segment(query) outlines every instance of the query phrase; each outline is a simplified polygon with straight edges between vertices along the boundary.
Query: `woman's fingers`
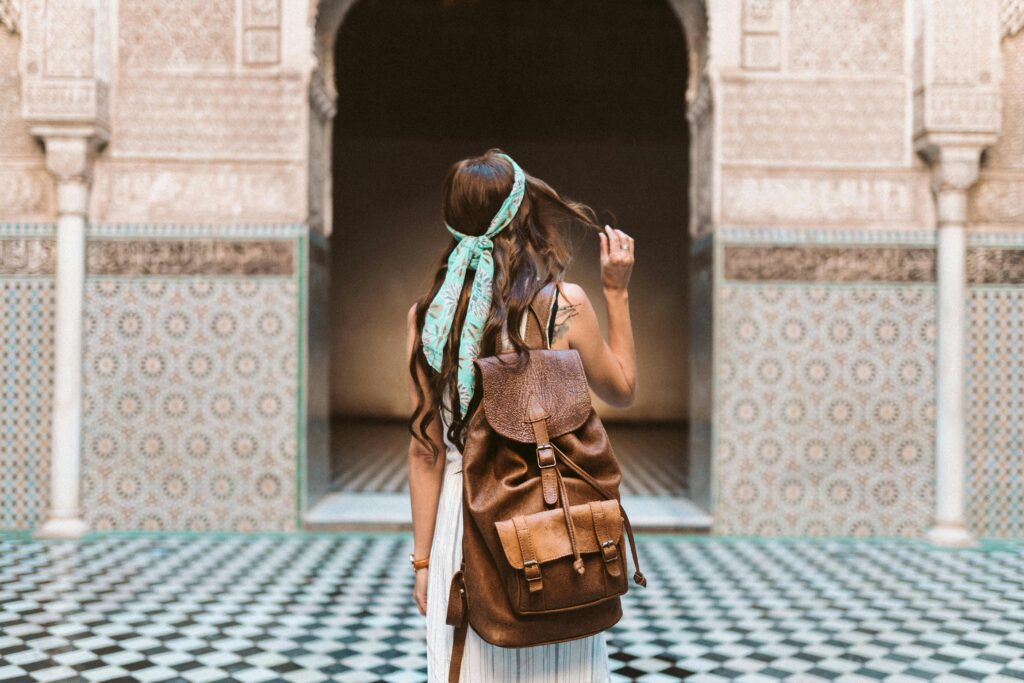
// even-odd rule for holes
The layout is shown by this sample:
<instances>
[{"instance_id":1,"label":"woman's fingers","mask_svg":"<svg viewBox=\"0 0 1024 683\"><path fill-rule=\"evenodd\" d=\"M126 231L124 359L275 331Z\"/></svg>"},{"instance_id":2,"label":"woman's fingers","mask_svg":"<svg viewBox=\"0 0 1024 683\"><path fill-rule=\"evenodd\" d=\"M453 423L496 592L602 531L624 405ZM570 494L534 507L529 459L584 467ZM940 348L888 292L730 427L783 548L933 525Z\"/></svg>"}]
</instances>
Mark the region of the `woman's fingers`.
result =
<instances>
[{"instance_id":1,"label":"woman's fingers","mask_svg":"<svg viewBox=\"0 0 1024 683\"><path fill-rule=\"evenodd\" d=\"M608 245L608 238L606 233L603 232L599 233L600 249L600 254L601 262L607 261L608 257L609 250Z\"/></svg>"},{"instance_id":2,"label":"woman's fingers","mask_svg":"<svg viewBox=\"0 0 1024 683\"><path fill-rule=\"evenodd\" d=\"M605 227L606 233L608 237L608 248L611 254L616 254L620 248L620 237L618 231L617 231L606 224Z\"/></svg>"}]
</instances>

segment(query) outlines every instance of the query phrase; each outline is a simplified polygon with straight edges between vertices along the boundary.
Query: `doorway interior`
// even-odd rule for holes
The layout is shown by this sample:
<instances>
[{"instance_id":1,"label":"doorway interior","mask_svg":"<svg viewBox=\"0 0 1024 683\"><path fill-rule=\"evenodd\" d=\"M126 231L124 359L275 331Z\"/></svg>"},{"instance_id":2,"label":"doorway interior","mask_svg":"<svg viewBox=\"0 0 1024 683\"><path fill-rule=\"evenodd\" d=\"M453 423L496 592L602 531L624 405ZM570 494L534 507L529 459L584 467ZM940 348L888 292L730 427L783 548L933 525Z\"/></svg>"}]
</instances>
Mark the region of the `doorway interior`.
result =
<instances>
[{"instance_id":1,"label":"doorway interior","mask_svg":"<svg viewBox=\"0 0 1024 683\"><path fill-rule=\"evenodd\" d=\"M667 1L570 0L566 2L479 0L358 0L344 18L336 41L335 70L339 99L333 139L334 228L330 243L331 464L333 492L311 510L306 519L314 528L407 527L409 515L406 469L408 443L404 313L430 282L449 237L440 217L441 182L451 162L498 146L568 197L586 202L636 239L637 262L629 289L639 371L639 396L631 408L617 410L595 400L623 469L622 493L636 527L705 531L711 519L687 499L689 290L688 175L690 142L686 114L687 51L681 24ZM586 288L607 331L600 286L598 237L578 227L569 236L576 254L566 278Z\"/></svg>"}]
</instances>

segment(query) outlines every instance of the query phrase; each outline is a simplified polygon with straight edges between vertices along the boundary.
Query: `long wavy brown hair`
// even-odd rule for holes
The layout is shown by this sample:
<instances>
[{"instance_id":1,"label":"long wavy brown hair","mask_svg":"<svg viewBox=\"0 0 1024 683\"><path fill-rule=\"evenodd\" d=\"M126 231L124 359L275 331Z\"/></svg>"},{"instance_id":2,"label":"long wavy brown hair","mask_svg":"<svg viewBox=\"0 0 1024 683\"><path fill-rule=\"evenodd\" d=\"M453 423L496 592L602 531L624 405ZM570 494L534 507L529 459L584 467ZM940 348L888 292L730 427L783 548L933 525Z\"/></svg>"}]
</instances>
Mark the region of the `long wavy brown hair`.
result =
<instances>
[{"instance_id":1,"label":"long wavy brown hair","mask_svg":"<svg viewBox=\"0 0 1024 683\"><path fill-rule=\"evenodd\" d=\"M520 332L522 318L535 294L548 283L561 281L573 255L564 236L564 223L577 222L598 232L603 232L593 208L561 195L544 181L530 174L523 168L526 184L522 202L512 222L492 237L494 269L491 310L485 324L480 349L480 356L494 355L506 320L509 340L516 354L515 363L525 363L527 346ZM441 256L430 289L416 301L415 317L416 337L409 364L418 397L408 427L412 436L430 450L429 460L434 461L442 455L440 446L428 438L425 427L440 404L439 397L446 396L445 404L453 407L446 437L461 450L465 447L466 429L480 402L479 376L465 416L460 416L457 386L458 345L475 270L468 270L443 355L441 371L435 371L427 362L421 344L421 333L427 309L445 279L448 259L458 242L453 236ZM483 234L512 187L514 172L511 164L500 156L502 149L492 148L482 155L463 159L453 164L445 177L442 194L442 215L447 224L467 235ZM426 397L417 379L418 369L429 378L430 395Z\"/></svg>"}]
</instances>

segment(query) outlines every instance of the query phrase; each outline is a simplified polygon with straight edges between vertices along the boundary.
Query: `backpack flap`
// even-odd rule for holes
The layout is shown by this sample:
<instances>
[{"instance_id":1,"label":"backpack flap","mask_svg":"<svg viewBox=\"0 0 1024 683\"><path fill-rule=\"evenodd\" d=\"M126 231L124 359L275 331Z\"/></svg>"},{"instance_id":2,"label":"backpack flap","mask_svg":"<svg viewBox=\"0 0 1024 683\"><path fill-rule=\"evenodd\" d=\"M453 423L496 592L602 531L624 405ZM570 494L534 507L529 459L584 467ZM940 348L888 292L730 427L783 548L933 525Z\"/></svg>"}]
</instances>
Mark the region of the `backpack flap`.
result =
<instances>
[{"instance_id":1,"label":"backpack flap","mask_svg":"<svg viewBox=\"0 0 1024 683\"><path fill-rule=\"evenodd\" d=\"M497 521L495 525L512 578L505 583L509 599L515 611L523 614L569 610L590 605L626 593L625 559L621 551L622 531L621 509L617 500L602 500L572 505L569 509L576 536L576 542L587 570L581 575L573 567L573 553L562 509L557 508Z\"/></svg>"},{"instance_id":2,"label":"backpack flap","mask_svg":"<svg viewBox=\"0 0 1024 683\"><path fill-rule=\"evenodd\" d=\"M525 419L531 392L537 395L543 407L548 412L547 427L549 436L553 438L577 429L585 423L592 409L588 384L579 353L574 349L530 349L528 361L520 369L511 364L516 358L515 351L475 359L483 384L482 408L489 425L502 436L523 443L534 443L535 437L531 424Z\"/></svg>"}]
</instances>

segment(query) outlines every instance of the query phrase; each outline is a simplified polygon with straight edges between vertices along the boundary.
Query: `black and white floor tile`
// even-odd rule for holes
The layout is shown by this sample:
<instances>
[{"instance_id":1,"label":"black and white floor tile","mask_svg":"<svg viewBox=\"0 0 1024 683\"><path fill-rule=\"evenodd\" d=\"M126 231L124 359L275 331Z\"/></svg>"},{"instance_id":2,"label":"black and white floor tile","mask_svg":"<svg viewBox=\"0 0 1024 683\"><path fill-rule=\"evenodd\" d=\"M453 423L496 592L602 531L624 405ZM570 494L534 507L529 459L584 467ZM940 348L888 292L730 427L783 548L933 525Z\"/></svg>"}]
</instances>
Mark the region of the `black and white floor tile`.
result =
<instances>
[{"instance_id":1,"label":"black and white floor tile","mask_svg":"<svg viewBox=\"0 0 1024 683\"><path fill-rule=\"evenodd\" d=\"M0 681L185 681L411 683L425 680L424 622L411 601L410 535L400 534L192 535L97 535L80 542L40 542L17 536L0 537ZM632 586L624 601L625 616L607 636L615 681L906 681L1024 681L1024 544L1006 544L966 551L940 550L915 542L882 541L760 540L645 536L638 547L649 587Z\"/></svg>"}]
</instances>

